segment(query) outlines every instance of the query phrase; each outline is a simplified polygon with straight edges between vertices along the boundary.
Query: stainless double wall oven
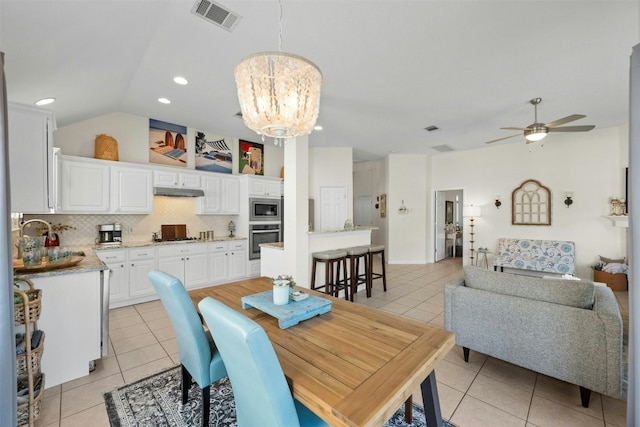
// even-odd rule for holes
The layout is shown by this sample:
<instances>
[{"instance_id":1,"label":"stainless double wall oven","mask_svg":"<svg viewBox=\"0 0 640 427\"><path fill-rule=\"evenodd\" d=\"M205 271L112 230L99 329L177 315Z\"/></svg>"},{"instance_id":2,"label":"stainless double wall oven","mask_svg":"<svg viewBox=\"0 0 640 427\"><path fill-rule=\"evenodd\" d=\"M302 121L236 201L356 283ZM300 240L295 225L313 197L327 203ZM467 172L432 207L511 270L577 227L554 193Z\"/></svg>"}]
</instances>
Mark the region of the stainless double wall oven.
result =
<instances>
[{"instance_id":1,"label":"stainless double wall oven","mask_svg":"<svg viewBox=\"0 0 640 427\"><path fill-rule=\"evenodd\" d=\"M260 245L266 243L274 243L282 241L282 229L281 225L282 215L282 202L281 198L274 199L260 198L251 198L249 203L250 207L249 218L249 259L260 259Z\"/></svg>"}]
</instances>

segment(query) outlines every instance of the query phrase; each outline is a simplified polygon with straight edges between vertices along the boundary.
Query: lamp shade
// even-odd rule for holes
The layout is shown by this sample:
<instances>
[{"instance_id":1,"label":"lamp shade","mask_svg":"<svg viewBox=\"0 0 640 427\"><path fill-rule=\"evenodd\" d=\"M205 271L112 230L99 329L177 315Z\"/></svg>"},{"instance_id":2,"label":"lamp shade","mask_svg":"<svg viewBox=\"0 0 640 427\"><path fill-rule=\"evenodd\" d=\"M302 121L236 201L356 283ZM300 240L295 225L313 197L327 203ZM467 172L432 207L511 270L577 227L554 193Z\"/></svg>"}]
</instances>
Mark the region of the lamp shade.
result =
<instances>
[{"instance_id":1,"label":"lamp shade","mask_svg":"<svg viewBox=\"0 0 640 427\"><path fill-rule=\"evenodd\" d=\"M481 207L479 206L469 205L465 205L463 208L463 216L466 217L480 217L481 215Z\"/></svg>"},{"instance_id":2,"label":"lamp shade","mask_svg":"<svg viewBox=\"0 0 640 427\"><path fill-rule=\"evenodd\" d=\"M316 122L319 112L320 93L322 74L316 65L304 58L293 54L281 52L262 52L250 56L241 61L235 69L235 77L241 111L245 125L257 133L277 138L285 138L305 135L311 132Z\"/></svg>"}]
</instances>

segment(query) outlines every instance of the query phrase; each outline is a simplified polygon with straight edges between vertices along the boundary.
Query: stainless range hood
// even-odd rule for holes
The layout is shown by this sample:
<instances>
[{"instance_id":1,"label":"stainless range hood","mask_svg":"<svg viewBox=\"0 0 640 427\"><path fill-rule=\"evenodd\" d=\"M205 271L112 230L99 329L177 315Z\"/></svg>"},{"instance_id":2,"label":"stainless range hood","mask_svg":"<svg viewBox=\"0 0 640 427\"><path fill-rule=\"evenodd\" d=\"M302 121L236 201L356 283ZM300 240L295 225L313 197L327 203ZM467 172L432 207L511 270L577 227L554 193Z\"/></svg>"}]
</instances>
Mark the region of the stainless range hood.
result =
<instances>
[{"instance_id":1,"label":"stainless range hood","mask_svg":"<svg viewBox=\"0 0 640 427\"><path fill-rule=\"evenodd\" d=\"M154 195L157 196L182 197L200 197L204 196L203 190L199 189L180 188L166 187L154 187Z\"/></svg>"}]
</instances>

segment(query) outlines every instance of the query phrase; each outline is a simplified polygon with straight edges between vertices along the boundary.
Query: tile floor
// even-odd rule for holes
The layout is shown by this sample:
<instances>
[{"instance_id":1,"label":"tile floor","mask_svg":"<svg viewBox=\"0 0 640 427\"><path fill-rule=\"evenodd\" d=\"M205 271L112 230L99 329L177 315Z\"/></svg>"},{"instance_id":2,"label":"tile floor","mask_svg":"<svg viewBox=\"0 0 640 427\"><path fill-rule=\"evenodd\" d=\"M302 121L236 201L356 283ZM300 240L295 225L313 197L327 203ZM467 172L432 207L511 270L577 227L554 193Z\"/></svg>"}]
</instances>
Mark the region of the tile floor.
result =
<instances>
[{"instance_id":1,"label":"tile floor","mask_svg":"<svg viewBox=\"0 0 640 427\"><path fill-rule=\"evenodd\" d=\"M590 407L586 409L580 405L578 387L472 351L469 364L464 362L461 348L455 347L436 369L440 399L443 416L460 427L507 426L546 427L578 426L625 427L626 402L592 392ZM35 426L92 427L109 426L102 393L176 364L178 360L175 338L169 321L160 302L155 301L113 310L110 314L110 355L98 362L96 370L88 376L46 390L41 415ZM391 265L387 267L388 291L383 294L381 281L375 282L373 296L368 300L362 291L355 297L357 302L442 327L444 322L443 314L444 286L451 279L462 275L461 260L449 258L436 264L420 265ZM623 309L627 309L625 293L618 293ZM414 401L421 403L420 393L416 391Z\"/></svg>"}]
</instances>

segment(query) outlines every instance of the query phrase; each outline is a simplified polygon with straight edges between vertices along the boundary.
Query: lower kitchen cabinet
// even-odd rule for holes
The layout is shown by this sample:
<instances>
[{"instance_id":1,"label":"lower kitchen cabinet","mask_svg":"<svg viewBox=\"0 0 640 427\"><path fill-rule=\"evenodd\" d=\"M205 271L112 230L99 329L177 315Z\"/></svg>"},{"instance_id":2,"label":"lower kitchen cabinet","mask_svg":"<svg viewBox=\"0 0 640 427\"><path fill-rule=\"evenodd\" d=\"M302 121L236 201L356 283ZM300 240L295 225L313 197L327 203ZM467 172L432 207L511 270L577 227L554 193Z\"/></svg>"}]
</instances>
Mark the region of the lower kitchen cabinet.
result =
<instances>
[{"instance_id":1,"label":"lower kitchen cabinet","mask_svg":"<svg viewBox=\"0 0 640 427\"><path fill-rule=\"evenodd\" d=\"M203 243L193 243L189 244L175 244L158 247L158 265L160 270L181 280L185 287L189 289L207 284L209 277L208 273L207 244Z\"/></svg>"},{"instance_id":2,"label":"lower kitchen cabinet","mask_svg":"<svg viewBox=\"0 0 640 427\"><path fill-rule=\"evenodd\" d=\"M95 254L110 268L110 289L109 308L115 308L157 299L158 295L148 277L149 271L157 269L178 278L188 290L247 278L247 240L232 240L206 243L164 244L130 248L98 249Z\"/></svg>"},{"instance_id":3,"label":"lower kitchen cabinet","mask_svg":"<svg viewBox=\"0 0 640 427\"><path fill-rule=\"evenodd\" d=\"M117 250L110 250L98 251L97 254L101 261L106 264L109 269L110 275L109 280L110 288L110 296L109 298L110 308L112 308L119 302L128 300L129 294L129 272L126 249L119 249Z\"/></svg>"},{"instance_id":4,"label":"lower kitchen cabinet","mask_svg":"<svg viewBox=\"0 0 640 427\"><path fill-rule=\"evenodd\" d=\"M152 295L156 292L148 276L149 272L157 268L155 251L153 247L144 247L146 248L132 249L128 249L129 261L129 296L134 297Z\"/></svg>"},{"instance_id":5,"label":"lower kitchen cabinet","mask_svg":"<svg viewBox=\"0 0 640 427\"><path fill-rule=\"evenodd\" d=\"M209 253L210 275L210 282L216 284L246 278L247 241L230 241L228 242L216 242L210 244Z\"/></svg>"}]
</instances>

